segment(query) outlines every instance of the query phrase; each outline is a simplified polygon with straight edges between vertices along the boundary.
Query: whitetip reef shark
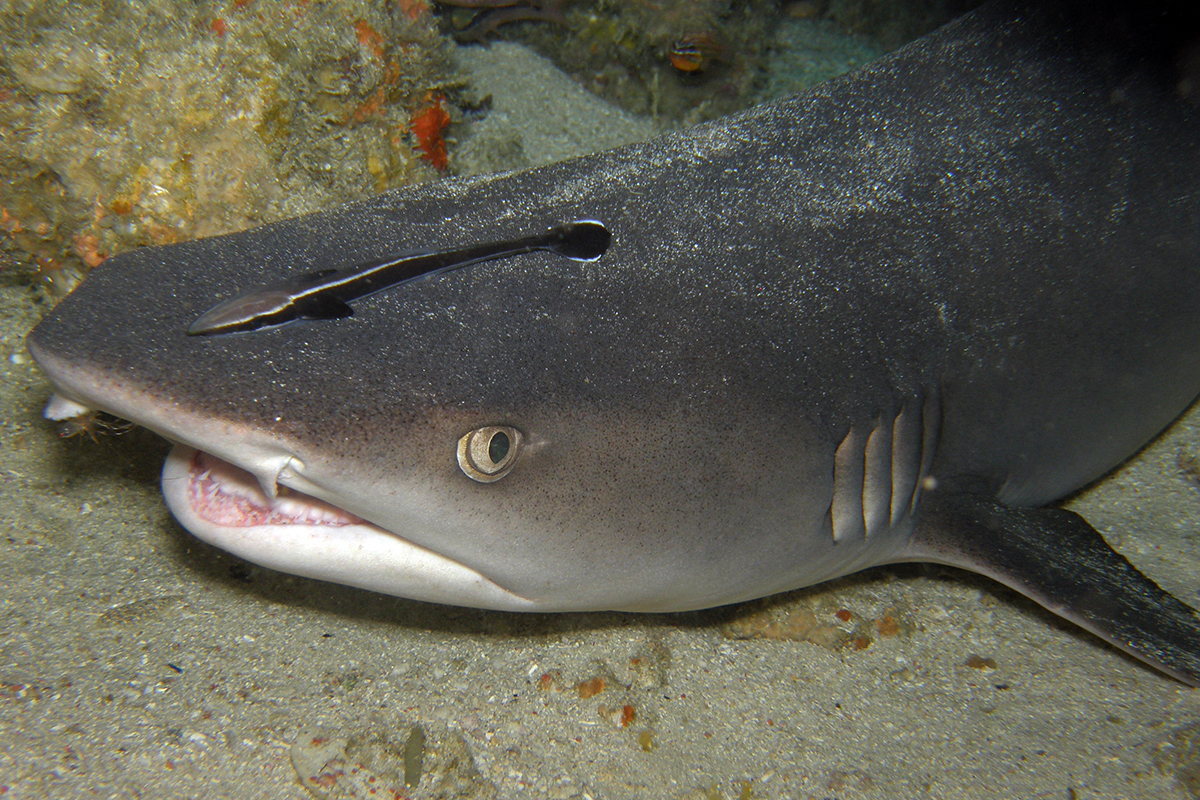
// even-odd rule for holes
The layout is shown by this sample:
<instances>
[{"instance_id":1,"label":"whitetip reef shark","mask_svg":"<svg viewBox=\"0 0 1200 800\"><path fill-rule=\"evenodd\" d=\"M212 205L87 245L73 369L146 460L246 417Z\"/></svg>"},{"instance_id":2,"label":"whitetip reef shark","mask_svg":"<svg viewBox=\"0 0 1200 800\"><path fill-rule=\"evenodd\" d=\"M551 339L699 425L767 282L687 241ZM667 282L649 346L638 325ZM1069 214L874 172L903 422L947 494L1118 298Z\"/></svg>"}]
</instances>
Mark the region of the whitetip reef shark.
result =
<instances>
[{"instance_id":1,"label":"whitetip reef shark","mask_svg":"<svg viewBox=\"0 0 1200 800\"><path fill-rule=\"evenodd\" d=\"M273 569L439 603L529 611L695 609L771 595L882 563L936 561L987 574L1181 681L1200 685L1200 617L1141 574L1077 514L1045 507L1109 471L1156 435L1200 394L1200 115L1175 67L1189 32L1171 5L997 2L986 6L874 63L804 94L656 140L529 171L428 184L244 233L125 253L102 264L29 335L28 348L57 389L47 415L62 418L97 408L143 425L177 443L163 471L163 493L176 518L199 538ZM604 247L577 260L499 248L492 260L424 277L418 267L400 285L315 304L305 320L229 335L198 321L218 303L323 277L396 260L397 252L446 253L483 243L509 243L575 220L603 227Z\"/></svg>"}]
</instances>

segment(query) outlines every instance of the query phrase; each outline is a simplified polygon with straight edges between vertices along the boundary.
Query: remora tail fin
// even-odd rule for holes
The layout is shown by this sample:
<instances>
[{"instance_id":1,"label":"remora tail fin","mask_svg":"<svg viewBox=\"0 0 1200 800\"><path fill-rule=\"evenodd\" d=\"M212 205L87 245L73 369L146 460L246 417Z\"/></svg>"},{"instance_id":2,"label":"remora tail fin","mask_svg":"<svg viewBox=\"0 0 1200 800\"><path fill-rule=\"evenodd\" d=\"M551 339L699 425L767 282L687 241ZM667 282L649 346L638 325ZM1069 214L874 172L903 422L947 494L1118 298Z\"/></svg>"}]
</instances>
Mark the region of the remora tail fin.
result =
<instances>
[{"instance_id":1,"label":"remora tail fin","mask_svg":"<svg viewBox=\"0 0 1200 800\"><path fill-rule=\"evenodd\" d=\"M911 541L899 560L926 561L961 567L988 576L1024 594L1056 614L1075 623L1134 656L1189 685L1200 686L1200 613L1165 591L1109 546L1102 536L1078 514L1058 508L1014 509L975 495L928 496Z\"/></svg>"}]
</instances>

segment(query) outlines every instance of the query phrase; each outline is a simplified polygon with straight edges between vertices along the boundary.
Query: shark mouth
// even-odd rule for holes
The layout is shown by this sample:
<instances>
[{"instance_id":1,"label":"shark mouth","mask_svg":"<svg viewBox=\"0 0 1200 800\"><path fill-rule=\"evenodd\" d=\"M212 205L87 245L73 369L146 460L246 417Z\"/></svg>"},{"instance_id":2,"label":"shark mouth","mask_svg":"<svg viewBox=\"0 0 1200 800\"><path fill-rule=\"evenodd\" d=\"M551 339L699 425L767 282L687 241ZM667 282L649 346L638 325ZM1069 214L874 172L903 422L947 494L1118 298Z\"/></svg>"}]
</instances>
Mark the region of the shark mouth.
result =
<instances>
[{"instance_id":1,"label":"shark mouth","mask_svg":"<svg viewBox=\"0 0 1200 800\"><path fill-rule=\"evenodd\" d=\"M164 499L178 522L199 539L269 569L429 602L506 610L537 610L537 603L508 591L480 573L327 502L279 485L275 497L268 496L256 474L189 445L175 444L164 465L161 479Z\"/></svg>"},{"instance_id":2,"label":"shark mouth","mask_svg":"<svg viewBox=\"0 0 1200 800\"><path fill-rule=\"evenodd\" d=\"M194 450L186 472L184 491L189 509L206 522L221 527L242 528L270 525L343 526L368 524L362 519L328 503L280 485L275 499L268 497L253 474L203 451Z\"/></svg>"}]
</instances>

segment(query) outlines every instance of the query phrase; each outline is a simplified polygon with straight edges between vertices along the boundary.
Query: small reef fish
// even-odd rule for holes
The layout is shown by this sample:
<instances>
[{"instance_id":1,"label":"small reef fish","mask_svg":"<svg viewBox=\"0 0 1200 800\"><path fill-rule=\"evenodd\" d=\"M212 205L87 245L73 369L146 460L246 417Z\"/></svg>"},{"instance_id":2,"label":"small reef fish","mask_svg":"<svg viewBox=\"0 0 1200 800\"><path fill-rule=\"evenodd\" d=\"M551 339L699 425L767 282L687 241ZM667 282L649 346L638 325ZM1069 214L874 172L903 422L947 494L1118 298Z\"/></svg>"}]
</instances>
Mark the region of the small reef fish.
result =
<instances>
[{"instance_id":1,"label":"small reef fish","mask_svg":"<svg viewBox=\"0 0 1200 800\"><path fill-rule=\"evenodd\" d=\"M441 4L466 9L471 9L479 11L466 27L454 33L454 38L460 43L483 42L502 25L515 22L538 21L562 25L567 24L562 11L562 0L535 0L528 2L521 0L438 0Z\"/></svg>"},{"instance_id":2,"label":"small reef fish","mask_svg":"<svg viewBox=\"0 0 1200 800\"><path fill-rule=\"evenodd\" d=\"M673 67L683 72L690 73L703 71L709 67L713 61L721 59L725 52L725 47L716 40L711 34L705 33L687 35L676 40L668 54L668 58Z\"/></svg>"}]
</instances>

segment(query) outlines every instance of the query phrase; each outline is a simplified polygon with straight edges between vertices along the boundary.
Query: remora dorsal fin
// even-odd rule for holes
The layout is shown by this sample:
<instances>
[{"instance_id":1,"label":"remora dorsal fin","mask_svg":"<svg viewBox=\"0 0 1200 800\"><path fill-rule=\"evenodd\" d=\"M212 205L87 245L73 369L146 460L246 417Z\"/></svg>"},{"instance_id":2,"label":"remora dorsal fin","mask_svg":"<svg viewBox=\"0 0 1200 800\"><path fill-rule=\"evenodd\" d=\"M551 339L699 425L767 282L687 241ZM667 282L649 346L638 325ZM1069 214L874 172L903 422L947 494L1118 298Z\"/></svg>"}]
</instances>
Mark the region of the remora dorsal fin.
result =
<instances>
[{"instance_id":1,"label":"remora dorsal fin","mask_svg":"<svg viewBox=\"0 0 1200 800\"><path fill-rule=\"evenodd\" d=\"M928 496L913 536L901 560L920 560L957 566L992 577L1136 657L1190 685L1200 687L1200 613L1161 588L1108 545L1101 535L1078 514L1058 508L1023 509L1011 508L975 495Z\"/></svg>"}]
</instances>

